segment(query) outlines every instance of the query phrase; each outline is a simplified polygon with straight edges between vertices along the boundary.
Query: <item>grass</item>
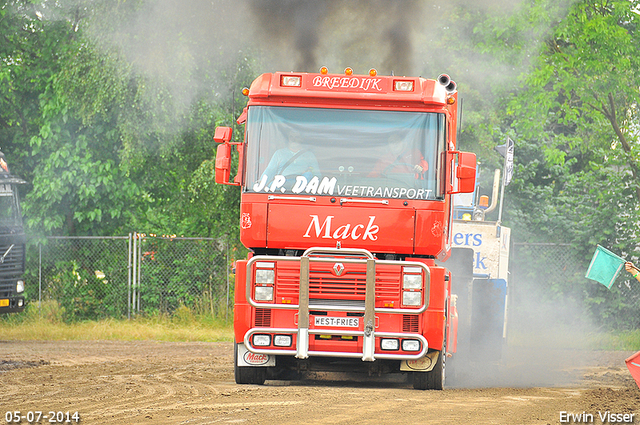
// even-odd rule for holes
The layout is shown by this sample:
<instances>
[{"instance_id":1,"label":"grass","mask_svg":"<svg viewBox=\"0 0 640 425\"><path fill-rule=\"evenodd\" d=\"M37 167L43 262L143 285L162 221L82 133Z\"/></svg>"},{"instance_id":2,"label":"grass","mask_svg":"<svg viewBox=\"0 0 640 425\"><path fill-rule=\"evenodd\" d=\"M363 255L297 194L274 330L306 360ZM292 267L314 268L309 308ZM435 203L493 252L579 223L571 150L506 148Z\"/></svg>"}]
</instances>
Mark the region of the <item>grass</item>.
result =
<instances>
[{"instance_id":1,"label":"grass","mask_svg":"<svg viewBox=\"0 0 640 425\"><path fill-rule=\"evenodd\" d=\"M616 332L614 333L604 333L593 335L593 344L604 350L613 350L636 351L640 350L640 330L636 329L636 330Z\"/></svg>"},{"instance_id":2,"label":"grass","mask_svg":"<svg viewBox=\"0 0 640 425\"><path fill-rule=\"evenodd\" d=\"M43 303L41 310L35 305L30 305L23 313L0 316L0 339L5 340L123 340L127 341L146 340L184 342L191 341L209 342L233 340L233 326L231 321L195 314L186 307L180 307L171 315L156 315L148 317L138 317L130 320L109 318L101 320L84 321L68 323L63 320L64 311L56 304ZM509 345L525 347L551 347L571 349L640 351L640 329L625 331L597 332L578 331L574 329L557 326L553 329L544 329L537 332L516 330L510 333Z\"/></svg>"},{"instance_id":3,"label":"grass","mask_svg":"<svg viewBox=\"0 0 640 425\"><path fill-rule=\"evenodd\" d=\"M583 350L640 351L640 329L623 331L599 331L582 328L573 328L559 324L554 327L534 330L530 329L526 331L519 329L511 330L509 336L509 344L518 347L536 349L551 347L560 349Z\"/></svg>"},{"instance_id":4,"label":"grass","mask_svg":"<svg viewBox=\"0 0 640 425\"><path fill-rule=\"evenodd\" d=\"M193 314L187 307L181 307L172 315L157 315L149 317L140 317L129 320L108 318L100 320L91 320L68 323L62 320L61 313L56 307L44 306L41 311L35 306L29 306L23 313L0 316L0 339L5 340L122 340L126 341L145 340L184 342L191 341L209 342L233 340L232 324L228 321L207 316Z\"/></svg>"}]
</instances>

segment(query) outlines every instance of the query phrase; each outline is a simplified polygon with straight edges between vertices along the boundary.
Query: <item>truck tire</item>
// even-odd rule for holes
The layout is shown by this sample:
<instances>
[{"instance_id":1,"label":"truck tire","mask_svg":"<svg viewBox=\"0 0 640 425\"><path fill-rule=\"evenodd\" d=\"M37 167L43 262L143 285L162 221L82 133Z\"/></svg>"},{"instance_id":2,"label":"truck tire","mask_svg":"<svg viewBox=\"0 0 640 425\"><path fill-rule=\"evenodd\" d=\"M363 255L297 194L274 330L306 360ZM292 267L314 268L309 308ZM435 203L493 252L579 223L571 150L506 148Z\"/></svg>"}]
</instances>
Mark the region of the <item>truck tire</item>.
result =
<instances>
[{"instance_id":1,"label":"truck tire","mask_svg":"<svg viewBox=\"0 0 640 425\"><path fill-rule=\"evenodd\" d=\"M248 384L263 385L266 379L266 367L244 367L238 366L238 343L234 343L234 370L235 380L237 384Z\"/></svg>"},{"instance_id":2,"label":"truck tire","mask_svg":"<svg viewBox=\"0 0 640 425\"><path fill-rule=\"evenodd\" d=\"M439 354L436 364L432 370L428 372L413 372L413 385L414 389L423 390L443 390L445 382L446 351L446 338L444 339L442 351Z\"/></svg>"}]
</instances>

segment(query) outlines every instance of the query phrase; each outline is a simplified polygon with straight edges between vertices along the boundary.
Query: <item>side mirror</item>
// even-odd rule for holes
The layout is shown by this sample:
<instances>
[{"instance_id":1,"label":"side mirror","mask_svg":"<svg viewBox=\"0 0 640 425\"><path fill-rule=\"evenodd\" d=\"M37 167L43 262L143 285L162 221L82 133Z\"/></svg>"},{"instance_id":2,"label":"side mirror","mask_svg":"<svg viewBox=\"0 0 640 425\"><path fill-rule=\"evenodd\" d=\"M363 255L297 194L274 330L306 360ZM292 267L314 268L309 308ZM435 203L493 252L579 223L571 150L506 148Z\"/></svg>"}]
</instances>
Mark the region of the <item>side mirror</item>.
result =
<instances>
[{"instance_id":1,"label":"side mirror","mask_svg":"<svg viewBox=\"0 0 640 425\"><path fill-rule=\"evenodd\" d=\"M451 192L452 194L459 193L470 193L474 192L476 183L476 156L474 153L464 152L452 152L453 154L457 154L458 158L457 165L455 171L455 178L457 181L457 187Z\"/></svg>"},{"instance_id":2,"label":"side mirror","mask_svg":"<svg viewBox=\"0 0 640 425\"><path fill-rule=\"evenodd\" d=\"M231 162L232 157L231 152L231 145L236 143L231 143L231 140L233 131L231 127L218 127L215 129L214 138L215 142L220 143L216 150L215 171L215 180L217 184L238 185L238 182L230 182Z\"/></svg>"},{"instance_id":3,"label":"side mirror","mask_svg":"<svg viewBox=\"0 0 640 425\"><path fill-rule=\"evenodd\" d=\"M227 143L231 141L232 135L232 131L233 131L231 127L217 127L215 130L214 137L214 141L218 143Z\"/></svg>"},{"instance_id":4,"label":"side mirror","mask_svg":"<svg viewBox=\"0 0 640 425\"><path fill-rule=\"evenodd\" d=\"M222 143L217 147L215 165L215 179L216 183L221 184L229 184L230 173L231 169L231 145L227 143ZM217 134L217 129L216 130L216 136Z\"/></svg>"}]
</instances>

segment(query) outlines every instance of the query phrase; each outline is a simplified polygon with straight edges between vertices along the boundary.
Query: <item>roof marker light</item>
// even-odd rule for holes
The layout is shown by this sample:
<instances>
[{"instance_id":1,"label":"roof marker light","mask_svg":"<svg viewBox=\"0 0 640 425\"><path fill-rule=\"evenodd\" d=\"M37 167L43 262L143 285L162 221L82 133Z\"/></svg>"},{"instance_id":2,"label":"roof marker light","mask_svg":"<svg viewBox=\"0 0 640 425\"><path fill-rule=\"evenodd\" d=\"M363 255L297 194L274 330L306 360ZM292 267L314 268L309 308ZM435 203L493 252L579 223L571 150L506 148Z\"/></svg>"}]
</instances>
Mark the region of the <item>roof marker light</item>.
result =
<instances>
[{"instance_id":1,"label":"roof marker light","mask_svg":"<svg viewBox=\"0 0 640 425\"><path fill-rule=\"evenodd\" d=\"M245 87L242 90L242 94L246 96L248 96L250 91L249 92L249 88Z\"/></svg>"},{"instance_id":2,"label":"roof marker light","mask_svg":"<svg viewBox=\"0 0 640 425\"><path fill-rule=\"evenodd\" d=\"M349 67L348 66L345 70L345 75L350 76L353 74L353 69Z\"/></svg>"},{"instance_id":3,"label":"roof marker light","mask_svg":"<svg viewBox=\"0 0 640 425\"><path fill-rule=\"evenodd\" d=\"M413 91L413 81L409 81L397 80L395 81L394 82L394 90L397 91Z\"/></svg>"},{"instance_id":4,"label":"roof marker light","mask_svg":"<svg viewBox=\"0 0 640 425\"><path fill-rule=\"evenodd\" d=\"M320 72L322 75L326 75L328 72L328 68L325 66L324 66L320 68Z\"/></svg>"},{"instance_id":5,"label":"roof marker light","mask_svg":"<svg viewBox=\"0 0 640 425\"><path fill-rule=\"evenodd\" d=\"M377 74L377 70L373 68L369 70L369 74L371 77L375 77Z\"/></svg>"},{"instance_id":6,"label":"roof marker light","mask_svg":"<svg viewBox=\"0 0 640 425\"><path fill-rule=\"evenodd\" d=\"M281 78L281 86L292 87L301 87L301 76L291 75L282 75Z\"/></svg>"}]
</instances>

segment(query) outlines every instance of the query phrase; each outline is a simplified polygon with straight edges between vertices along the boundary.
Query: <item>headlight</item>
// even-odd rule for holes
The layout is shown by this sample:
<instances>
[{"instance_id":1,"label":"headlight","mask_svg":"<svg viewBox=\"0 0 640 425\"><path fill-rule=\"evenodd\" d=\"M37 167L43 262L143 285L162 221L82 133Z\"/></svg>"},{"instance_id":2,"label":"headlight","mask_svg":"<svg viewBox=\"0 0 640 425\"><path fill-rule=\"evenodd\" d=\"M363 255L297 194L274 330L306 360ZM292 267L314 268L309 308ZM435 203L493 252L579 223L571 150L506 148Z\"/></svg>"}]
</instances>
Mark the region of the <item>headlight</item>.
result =
<instances>
[{"instance_id":1,"label":"headlight","mask_svg":"<svg viewBox=\"0 0 640 425\"><path fill-rule=\"evenodd\" d=\"M274 340L274 345L277 346L283 347L287 347L291 346L292 342L292 337L289 335L275 335Z\"/></svg>"},{"instance_id":2,"label":"headlight","mask_svg":"<svg viewBox=\"0 0 640 425\"><path fill-rule=\"evenodd\" d=\"M402 343L402 349L405 351L419 351L420 349L420 342L417 340L403 340Z\"/></svg>"},{"instance_id":3,"label":"headlight","mask_svg":"<svg viewBox=\"0 0 640 425\"><path fill-rule=\"evenodd\" d=\"M381 349L384 350L398 350L399 348L399 340L397 339L382 339L381 342Z\"/></svg>"},{"instance_id":4,"label":"headlight","mask_svg":"<svg viewBox=\"0 0 640 425\"><path fill-rule=\"evenodd\" d=\"M269 346L271 343L271 339L270 335L256 334L257 335L253 335L253 345L258 346Z\"/></svg>"},{"instance_id":5,"label":"headlight","mask_svg":"<svg viewBox=\"0 0 640 425\"><path fill-rule=\"evenodd\" d=\"M271 269L270 270L264 269L257 269L256 272L256 278L255 280L256 284L274 284L275 278L275 271Z\"/></svg>"},{"instance_id":6,"label":"headlight","mask_svg":"<svg viewBox=\"0 0 640 425\"><path fill-rule=\"evenodd\" d=\"M24 281L20 280L18 280L16 284L16 291L17 293L21 293L24 292L25 287L24 285Z\"/></svg>"},{"instance_id":7,"label":"headlight","mask_svg":"<svg viewBox=\"0 0 640 425\"><path fill-rule=\"evenodd\" d=\"M414 292L404 291L403 294L403 305L408 306L420 306L421 304L422 293L420 292Z\"/></svg>"},{"instance_id":8,"label":"headlight","mask_svg":"<svg viewBox=\"0 0 640 425\"><path fill-rule=\"evenodd\" d=\"M421 289L422 287L422 275L409 274L405 274L403 277L403 289Z\"/></svg>"},{"instance_id":9,"label":"headlight","mask_svg":"<svg viewBox=\"0 0 640 425\"><path fill-rule=\"evenodd\" d=\"M255 287L255 300L258 301L271 301L273 300L274 288L271 286L259 286Z\"/></svg>"}]
</instances>

